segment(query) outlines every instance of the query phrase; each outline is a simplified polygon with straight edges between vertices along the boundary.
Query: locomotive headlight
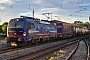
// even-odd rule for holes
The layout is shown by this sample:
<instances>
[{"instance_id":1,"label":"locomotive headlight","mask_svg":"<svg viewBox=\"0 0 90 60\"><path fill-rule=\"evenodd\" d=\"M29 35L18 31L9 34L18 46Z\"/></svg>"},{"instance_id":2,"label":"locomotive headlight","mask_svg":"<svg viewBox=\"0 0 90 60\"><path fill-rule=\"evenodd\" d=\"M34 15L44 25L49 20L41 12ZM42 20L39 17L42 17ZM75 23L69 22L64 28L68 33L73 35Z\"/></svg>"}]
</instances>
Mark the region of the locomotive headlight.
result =
<instances>
[{"instance_id":1,"label":"locomotive headlight","mask_svg":"<svg viewBox=\"0 0 90 60\"><path fill-rule=\"evenodd\" d=\"M26 36L26 32L23 32L23 36Z\"/></svg>"}]
</instances>

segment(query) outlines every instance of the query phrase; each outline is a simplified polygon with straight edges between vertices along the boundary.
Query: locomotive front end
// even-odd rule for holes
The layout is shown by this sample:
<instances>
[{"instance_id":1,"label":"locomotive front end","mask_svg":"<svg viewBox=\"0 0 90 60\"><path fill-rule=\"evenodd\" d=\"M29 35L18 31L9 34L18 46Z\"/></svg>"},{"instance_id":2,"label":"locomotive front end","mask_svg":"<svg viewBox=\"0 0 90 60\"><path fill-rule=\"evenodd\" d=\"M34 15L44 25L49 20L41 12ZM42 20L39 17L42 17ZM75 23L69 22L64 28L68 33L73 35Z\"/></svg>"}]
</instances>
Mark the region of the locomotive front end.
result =
<instances>
[{"instance_id":1,"label":"locomotive front end","mask_svg":"<svg viewBox=\"0 0 90 60\"><path fill-rule=\"evenodd\" d=\"M24 27L24 19L18 19L20 18L16 19L11 19L9 22L9 24L7 28L8 28L7 31L7 43L11 44L11 46L18 46L18 44L23 43L24 43L24 38L22 37L26 36L26 32L25 34L23 27Z\"/></svg>"}]
</instances>

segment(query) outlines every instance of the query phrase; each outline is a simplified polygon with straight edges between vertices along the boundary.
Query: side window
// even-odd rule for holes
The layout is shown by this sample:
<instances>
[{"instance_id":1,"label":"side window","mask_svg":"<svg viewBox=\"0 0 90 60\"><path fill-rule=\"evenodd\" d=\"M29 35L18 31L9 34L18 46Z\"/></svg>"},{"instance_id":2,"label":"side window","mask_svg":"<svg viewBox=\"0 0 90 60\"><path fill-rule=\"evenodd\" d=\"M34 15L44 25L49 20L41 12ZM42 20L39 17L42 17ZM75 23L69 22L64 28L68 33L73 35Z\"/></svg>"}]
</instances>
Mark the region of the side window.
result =
<instances>
[{"instance_id":1,"label":"side window","mask_svg":"<svg viewBox=\"0 0 90 60\"><path fill-rule=\"evenodd\" d=\"M27 30L32 29L35 27L33 23L28 23L26 30L27 28Z\"/></svg>"},{"instance_id":2,"label":"side window","mask_svg":"<svg viewBox=\"0 0 90 60\"><path fill-rule=\"evenodd\" d=\"M31 25L31 29L35 28L34 24L32 22Z\"/></svg>"}]
</instances>

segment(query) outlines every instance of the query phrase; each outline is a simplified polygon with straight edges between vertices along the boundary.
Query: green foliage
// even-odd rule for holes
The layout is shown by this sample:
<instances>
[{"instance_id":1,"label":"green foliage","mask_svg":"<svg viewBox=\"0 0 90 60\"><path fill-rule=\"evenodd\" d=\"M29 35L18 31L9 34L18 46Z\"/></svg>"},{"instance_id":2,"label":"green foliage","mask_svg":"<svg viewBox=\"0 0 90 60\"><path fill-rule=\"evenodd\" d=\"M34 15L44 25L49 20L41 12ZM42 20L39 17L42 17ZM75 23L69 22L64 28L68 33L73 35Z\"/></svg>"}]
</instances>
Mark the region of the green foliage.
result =
<instances>
[{"instance_id":1,"label":"green foliage","mask_svg":"<svg viewBox=\"0 0 90 60\"><path fill-rule=\"evenodd\" d=\"M77 25L85 27L88 27L89 26L89 22L84 22L86 23L78 24Z\"/></svg>"},{"instance_id":2,"label":"green foliage","mask_svg":"<svg viewBox=\"0 0 90 60\"><path fill-rule=\"evenodd\" d=\"M4 34L7 34L7 27L8 23L6 22L5 21L2 25L2 30Z\"/></svg>"},{"instance_id":3,"label":"green foliage","mask_svg":"<svg viewBox=\"0 0 90 60\"><path fill-rule=\"evenodd\" d=\"M7 25L8 25L8 22L4 22L2 25L2 26Z\"/></svg>"},{"instance_id":4,"label":"green foliage","mask_svg":"<svg viewBox=\"0 0 90 60\"><path fill-rule=\"evenodd\" d=\"M0 25L0 33L3 33L2 29L2 25Z\"/></svg>"}]
</instances>

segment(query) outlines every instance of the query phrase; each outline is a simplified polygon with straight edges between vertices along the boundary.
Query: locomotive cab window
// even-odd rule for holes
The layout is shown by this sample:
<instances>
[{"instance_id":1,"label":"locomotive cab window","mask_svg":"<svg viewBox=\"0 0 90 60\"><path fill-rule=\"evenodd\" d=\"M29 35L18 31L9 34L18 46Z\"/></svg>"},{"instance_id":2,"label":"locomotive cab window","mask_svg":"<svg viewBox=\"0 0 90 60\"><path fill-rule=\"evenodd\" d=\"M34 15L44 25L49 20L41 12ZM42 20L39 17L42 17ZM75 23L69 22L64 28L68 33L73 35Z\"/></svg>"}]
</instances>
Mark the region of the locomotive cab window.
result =
<instances>
[{"instance_id":1,"label":"locomotive cab window","mask_svg":"<svg viewBox=\"0 0 90 60\"><path fill-rule=\"evenodd\" d=\"M27 28L27 30L32 29L34 28L34 24L32 23L28 23L26 30Z\"/></svg>"},{"instance_id":2,"label":"locomotive cab window","mask_svg":"<svg viewBox=\"0 0 90 60\"><path fill-rule=\"evenodd\" d=\"M22 19L11 19L8 26L10 28L23 28L24 22L24 20Z\"/></svg>"}]
</instances>

